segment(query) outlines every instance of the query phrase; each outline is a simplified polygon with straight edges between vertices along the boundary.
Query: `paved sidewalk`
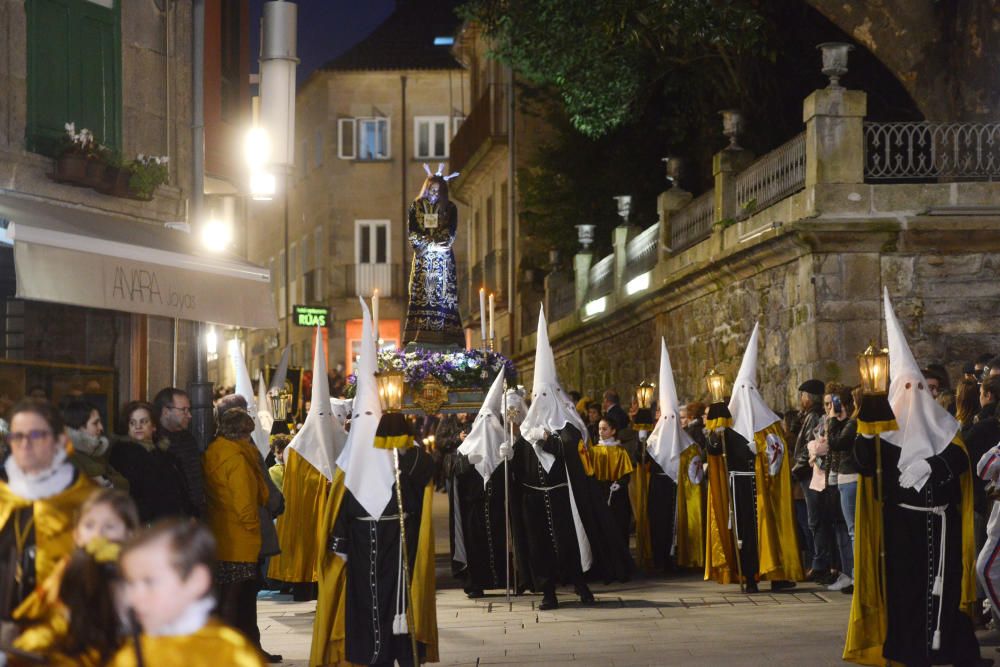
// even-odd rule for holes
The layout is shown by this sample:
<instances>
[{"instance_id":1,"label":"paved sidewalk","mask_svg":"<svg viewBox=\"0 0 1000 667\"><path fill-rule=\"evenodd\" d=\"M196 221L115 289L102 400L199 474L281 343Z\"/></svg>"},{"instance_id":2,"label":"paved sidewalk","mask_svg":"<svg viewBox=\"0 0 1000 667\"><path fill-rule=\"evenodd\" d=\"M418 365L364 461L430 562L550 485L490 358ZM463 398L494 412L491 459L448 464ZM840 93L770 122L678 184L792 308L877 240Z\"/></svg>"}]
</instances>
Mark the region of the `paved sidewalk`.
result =
<instances>
[{"instance_id":1,"label":"paved sidewalk","mask_svg":"<svg viewBox=\"0 0 1000 667\"><path fill-rule=\"evenodd\" d=\"M839 665L851 597L806 584L787 592L741 596L736 587L706 583L696 575L664 580L641 580L622 585L594 587L597 605L583 608L565 588L560 610L537 611L541 596L529 595L514 599L510 609L500 594L471 602L459 588L438 591L438 616L442 665L516 664L521 665L660 665L677 662L687 665ZM307 665L315 603L297 603L276 599L259 601L259 618L266 650L284 655L287 665Z\"/></svg>"}]
</instances>

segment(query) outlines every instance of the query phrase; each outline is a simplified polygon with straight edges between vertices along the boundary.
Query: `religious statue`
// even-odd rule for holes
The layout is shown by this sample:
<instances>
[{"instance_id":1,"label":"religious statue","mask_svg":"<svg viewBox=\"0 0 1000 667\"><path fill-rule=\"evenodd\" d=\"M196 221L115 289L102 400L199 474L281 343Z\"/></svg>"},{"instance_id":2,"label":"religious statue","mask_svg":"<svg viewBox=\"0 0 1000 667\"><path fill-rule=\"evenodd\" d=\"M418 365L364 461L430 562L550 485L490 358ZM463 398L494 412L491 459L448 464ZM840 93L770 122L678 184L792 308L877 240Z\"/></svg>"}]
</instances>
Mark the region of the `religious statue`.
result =
<instances>
[{"instance_id":1,"label":"religious statue","mask_svg":"<svg viewBox=\"0 0 1000 667\"><path fill-rule=\"evenodd\" d=\"M424 165L427 176L419 194L408 209L408 234L413 253L408 292L409 297L404 334L404 344L415 343L422 347L465 348L465 338L458 307L458 296L455 254L452 248L457 230L457 209L448 196L448 181L456 175L442 176L443 165L433 174L428 166Z\"/></svg>"}]
</instances>

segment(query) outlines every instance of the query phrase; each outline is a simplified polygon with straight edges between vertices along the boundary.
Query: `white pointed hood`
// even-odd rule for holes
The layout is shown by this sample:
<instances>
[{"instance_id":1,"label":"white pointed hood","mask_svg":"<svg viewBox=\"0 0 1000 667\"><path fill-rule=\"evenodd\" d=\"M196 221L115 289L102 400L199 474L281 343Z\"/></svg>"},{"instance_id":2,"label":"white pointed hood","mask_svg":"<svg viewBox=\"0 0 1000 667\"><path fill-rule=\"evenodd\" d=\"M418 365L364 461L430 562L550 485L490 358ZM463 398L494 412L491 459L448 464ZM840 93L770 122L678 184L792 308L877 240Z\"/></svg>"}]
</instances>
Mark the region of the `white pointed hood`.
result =
<instances>
[{"instance_id":1,"label":"white pointed hood","mask_svg":"<svg viewBox=\"0 0 1000 667\"><path fill-rule=\"evenodd\" d=\"M959 423L931 396L924 377L914 358L892 307L887 289L884 290L884 302L886 326L888 340L890 381L888 399L898 425L898 430L881 434L883 438L902 449L897 468L902 471L915 461L928 458L941 453L952 441L959 429Z\"/></svg>"},{"instance_id":2,"label":"white pointed hood","mask_svg":"<svg viewBox=\"0 0 1000 667\"><path fill-rule=\"evenodd\" d=\"M678 474L681 454L694 443L690 435L681 427L679 413L679 404L668 351L665 340L661 337L661 353L660 357L658 406L661 414L645 444L652 459L676 482Z\"/></svg>"},{"instance_id":3,"label":"white pointed hood","mask_svg":"<svg viewBox=\"0 0 1000 667\"><path fill-rule=\"evenodd\" d=\"M502 461L499 451L500 445L504 443L506 438L503 416L504 390L504 371L501 370L494 381L476 418L469 434L458 449L460 453L465 454L483 478L485 484Z\"/></svg>"},{"instance_id":4,"label":"white pointed hood","mask_svg":"<svg viewBox=\"0 0 1000 667\"><path fill-rule=\"evenodd\" d=\"M356 367L356 392L353 404L352 424L345 447L337 461L337 466L344 470L345 485L371 517L380 517L392 496L394 480L394 469L392 453L388 450L374 448L376 433L382 414L375 377L376 367L376 353L371 315L367 304L360 298L363 315L363 322L359 361Z\"/></svg>"},{"instance_id":5,"label":"white pointed hood","mask_svg":"<svg viewBox=\"0 0 1000 667\"><path fill-rule=\"evenodd\" d=\"M329 385L327 379L327 357L321 329L318 326L316 331L310 409L303 425L288 447L295 451L327 479L332 481L335 464L347 440L347 433L333 415L329 395Z\"/></svg>"},{"instance_id":6,"label":"white pointed hood","mask_svg":"<svg viewBox=\"0 0 1000 667\"><path fill-rule=\"evenodd\" d=\"M580 433L584 441L588 440L588 431L570 398L559 384L556 372L554 356L547 334L547 326L543 307L540 311L537 334L533 384L531 390L531 404L521 426L521 431L526 440L532 444L546 472L551 468L554 457L544 452L537 443L543 440L546 432L556 433L568 424L574 426Z\"/></svg>"},{"instance_id":7,"label":"white pointed hood","mask_svg":"<svg viewBox=\"0 0 1000 667\"><path fill-rule=\"evenodd\" d=\"M248 414L254 419L254 431L251 437L262 457L266 457L269 452L270 447L268 431L264 430L258 414L258 406L253 384L250 378L242 350L242 345L237 341L232 347L232 356L236 377L235 393L241 396L246 400Z\"/></svg>"},{"instance_id":8,"label":"white pointed hood","mask_svg":"<svg viewBox=\"0 0 1000 667\"><path fill-rule=\"evenodd\" d=\"M759 323L756 322L733 387L729 408L733 422L733 429L747 440L751 450L756 451L754 435L768 426L780 420L779 416L768 407L758 389L756 382L759 340Z\"/></svg>"},{"instance_id":9,"label":"white pointed hood","mask_svg":"<svg viewBox=\"0 0 1000 667\"><path fill-rule=\"evenodd\" d=\"M261 427L266 434L270 433L274 421L267 395L267 387L264 376L263 371L261 371L258 379L257 402L258 417Z\"/></svg>"},{"instance_id":10,"label":"white pointed hood","mask_svg":"<svg viewBox=\"0 0 1000 667\"><path fill-rule=\"evenodd\" d=\"M347 399L331 398L330 401L331 408L335 419L340 423L341 427L346 428L346 422L350 417L353 403L353 399Z\"/></svg>"}]
</instances>

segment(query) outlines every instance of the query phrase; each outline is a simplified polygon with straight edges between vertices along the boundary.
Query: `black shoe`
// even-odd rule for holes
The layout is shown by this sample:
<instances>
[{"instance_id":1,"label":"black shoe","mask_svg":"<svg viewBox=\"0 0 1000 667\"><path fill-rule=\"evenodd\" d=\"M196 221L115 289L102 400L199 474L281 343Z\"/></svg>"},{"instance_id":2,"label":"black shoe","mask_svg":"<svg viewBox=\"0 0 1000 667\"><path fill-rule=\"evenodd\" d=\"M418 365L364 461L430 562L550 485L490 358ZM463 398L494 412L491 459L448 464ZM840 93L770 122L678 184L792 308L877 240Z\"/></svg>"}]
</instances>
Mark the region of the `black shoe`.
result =
<instances>
[{"instance_id":1,"label":"black shoe","mask_svg":"<svg viewBox=\"0 0 1000 667\"><path fill-rule=\"evenodd\" d=\"M594 595L586 584L577 584L575 587L575 592L579 595L581 603L585 605L591 605L595 603Z\"/></svg>"},{"instance_id":2,"label":"black shoe","mask_svg":"<svg viewBox=\"0 0 1000 667\"><path fill-rule=\"evenodd\" d=\"M556 597L554 595L550 597L547 596L543 597L542 601L538 608L543 611L547 610L551 610L558 609L559 605Z\"/></svg>"},{"instance_id":3,"label":"black shoe","mask_svg":"<svg viewBox=\"0 0 1000 667\"><path fill-rule=\"evenodd\" d=\"M281 663L283 660L283 656L279 654L272 654L265 652L267 651L262 651L265 658L266 662L271 663Z\"/></svg>"},{"instance_id":4,"label":"black shoe","mask_svg":"<svg viewBox=\"0 0 1000 667\"><path fill-rule=\"evenodd\" d=\"M747 583L746 582L744 590L746 594L754 594L759 593L759 587L756 581L751 581Z\"/></svg>"},{"instance_id":5,"label":"black shoe","mask_svg":"<svg viewBox=\"0 0 1000 667\"><path fill-rule=\"evenodd\" d=\"M484 591L480 589L472 590L466 592L468 599L478 599L484 597Z\"/></svg>"},{"instance_id":6,"label":"black shoe","mask_svg":"<svg viewBox=\"0 0 1000 667\"><path fill-rule=\"evenodd\" d=\"M849 595L852 595L854 591L854 587L852 583L839 591L843 594Z\"/></svg>"},{"instance_id":7,"label":"black shoe","mask_svg":"<svg viewBox=\"0 0 1000 667\"><path fill-rule=\"evenodd\" d=\"M770 589L773 593L774 592L791 589L796 587L796 583L794 581L784 580L776 580L772 581L771 580Z\"/></svg>"}]
</instances>

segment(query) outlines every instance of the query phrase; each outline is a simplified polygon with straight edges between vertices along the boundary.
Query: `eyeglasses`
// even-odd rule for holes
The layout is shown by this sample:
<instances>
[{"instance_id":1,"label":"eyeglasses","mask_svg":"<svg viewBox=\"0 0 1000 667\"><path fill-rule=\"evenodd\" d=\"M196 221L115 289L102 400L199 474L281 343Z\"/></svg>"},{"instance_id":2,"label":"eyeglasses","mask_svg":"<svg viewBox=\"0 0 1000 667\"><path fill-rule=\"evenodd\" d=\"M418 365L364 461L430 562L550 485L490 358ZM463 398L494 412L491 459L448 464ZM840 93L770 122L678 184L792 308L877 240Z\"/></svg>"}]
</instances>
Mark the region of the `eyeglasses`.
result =
<instances>
[{"instance_id":1,"label":"eyeglasses","mask_svg":"<svg viewBox=\"0 0 1000 667\"><path fill-rule=\"evenodd\" d=\"M166 406L167 409L190 414L192 409L188 406L184 407Z\"/></svg>"},{"instance_id":2,"label":"eyeglasses","mask_svg":"<svg viewBox=\"0 0 1000 667\"><path fill-rule=\"evenodd\" d=\"M18 432L14 432L8 433L5 437L5 441L10 445L18 445L26 439L32 445L38 444L52 437L53 434L51 430L33 430L26 433Z\"/></svg>"}]
</instances>

